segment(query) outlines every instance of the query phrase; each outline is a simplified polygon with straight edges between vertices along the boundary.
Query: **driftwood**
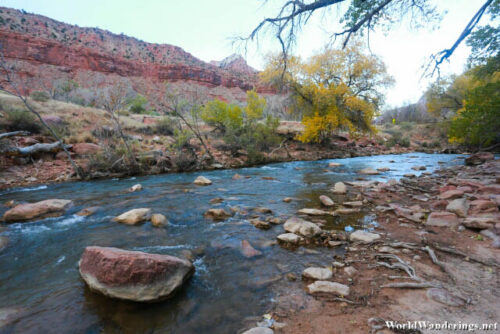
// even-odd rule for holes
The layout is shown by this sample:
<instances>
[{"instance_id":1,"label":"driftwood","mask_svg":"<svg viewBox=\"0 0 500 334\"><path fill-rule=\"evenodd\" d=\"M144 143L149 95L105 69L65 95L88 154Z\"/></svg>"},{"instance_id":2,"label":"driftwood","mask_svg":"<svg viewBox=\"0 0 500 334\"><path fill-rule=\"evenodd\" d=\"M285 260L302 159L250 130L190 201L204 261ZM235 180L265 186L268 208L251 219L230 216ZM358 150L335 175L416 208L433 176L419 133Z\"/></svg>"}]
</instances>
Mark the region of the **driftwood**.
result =
<instances>
[{"instance_id":1,"label":"driftwood","mask_svg":"<svg viewBox=\"0 0 500 334\"><path fill-rule=\"evenodd\" d=\"M6 138L14 136L26 136L30 134L30 132L26 131L16 131L12 132L2 133L0 135L0 139Z\"/></svg>"},{"instance_id":2,"label":"driftwood","mask_svg":"<svg viewBox=\"0 0 500 334\"><path fill-rule=\"evenodd\" d=\"M58 152L63 149L61 142L55 142L47 144L43 143L38 143L30 146L24 147L9 147L5 150L4 154L11 156L29 156L34 155L40 153L54 153ZM65 148L70 148L70 145L65 145Z\"/></svg>"}]
</instances>

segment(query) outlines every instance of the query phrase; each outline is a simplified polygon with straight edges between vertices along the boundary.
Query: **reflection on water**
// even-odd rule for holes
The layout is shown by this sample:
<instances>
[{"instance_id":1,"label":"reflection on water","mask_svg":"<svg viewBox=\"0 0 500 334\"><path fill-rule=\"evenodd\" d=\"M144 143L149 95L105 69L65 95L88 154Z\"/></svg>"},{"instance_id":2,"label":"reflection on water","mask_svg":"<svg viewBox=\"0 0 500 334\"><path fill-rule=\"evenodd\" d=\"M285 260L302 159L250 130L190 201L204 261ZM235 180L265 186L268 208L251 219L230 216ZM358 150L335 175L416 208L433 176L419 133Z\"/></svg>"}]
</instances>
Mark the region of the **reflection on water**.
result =
<instances>
[{"instance_id":1,"label":"reflection on water","mask_svg":"<svg viewBox=\"0 0 500 334\"><path fill-rule=\"evenodd\" d=\"M210 207L239 207L243 210L258 206L270 207L276 215L291 215L303 207L320 208L319 195L328 194L336 201L354 200L350 197L334 196L327 191L335 182L353 180L360 176L355 172L362 168L390 167L391 171L365 179L385 181L391 178L399 178L406 173L421 174L410 169L416 165L425 165L428 171L447 165L463 163L453 155L409 154L411 155L365 157L309 162L282 163L253 168L145 177L130 179L79 182L10 190L0 193L1 203L12 199L31 202L51 198L72 199L76 204L65 216L37 221L0 226L0 235L9 237L9 245L0 255L0 309L17 309L17 320L1 328L0 332L13 333L78 333L233 333L240 329L245 318L262 315L273 304L273 286L280 285L300 286L300 282L287 282L283 275L292 272L299 276L306 265L329 265L335 250L321 248L315 252L284 249L270 242L284 230L280 225L266 231L258 230L238 214L225 222L215 223L204 218L202 213ZM79 276L77 264L84 247L90 245L109 246L185 257L188 250L194 257L196 273L183 289L171 299L157 304L139 304L109 299L89 291ZM147 206L155 212L164 214L171 222L165 229L157 229L148 224L137 226L128 226L112 222L111 218L127 210ZM373 222L373 217L363 213L341 217L322 217L325 229L342 229L346 226L362 227ZM244 238L264 253L260 258L248 259L242 256L239 247ZM91 217L77 217L74 213L88 206L100 206L101 210ZM213 181L213 186L199 187L191 182L201 173ZM140 182L145 190L128 194L125 189ZM238 180L230 179L235 172L251 178ZM213 205L208 202L215 197L222 197L226 201ZM342 162L342 167L327 168L329 161ZM293 197L297 199L291 203L282 202L283 197ZM6 211L7 207L0 207L0 214ZM274 180L264 180L264 175Z\"/></svg>"}]
</instances>

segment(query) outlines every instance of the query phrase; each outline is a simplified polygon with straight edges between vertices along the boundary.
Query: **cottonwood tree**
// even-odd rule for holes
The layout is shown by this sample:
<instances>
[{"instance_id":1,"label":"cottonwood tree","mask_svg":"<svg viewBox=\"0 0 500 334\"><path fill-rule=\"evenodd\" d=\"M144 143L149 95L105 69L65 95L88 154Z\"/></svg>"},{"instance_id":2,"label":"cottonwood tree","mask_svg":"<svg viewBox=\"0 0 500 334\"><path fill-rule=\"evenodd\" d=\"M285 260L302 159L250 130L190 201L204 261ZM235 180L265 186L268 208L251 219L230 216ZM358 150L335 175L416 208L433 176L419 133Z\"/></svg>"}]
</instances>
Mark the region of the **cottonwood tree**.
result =
<instances>
[{"instance_id":1,"label":"cottonwood tree","mask_svg":"<svg viewBox=\"0 0 500 334\"><path fill-rule=\"evenodd\" d=\"M262 34L269 33L274 35L281 45L282 53L285 64L298 35L302 29L309 21L313 15L333 16L333 12L341 15L339 22L343 26L340 31L332 32L330 36L332 43L341 38L343 48L347 47L355 35L366 35L369 43L369 34L377 29L389 29L393 23L407 19L416 27L439 22L442 15L436 8L436 0L332 0L283 0L283 4L275 15L264 19L256 26L248 36L238 39L243 42L256 41ZM498 6L500 0L485 0L480 8L474 13L462 32L451 46L433 54L425 72L433 75L439 71L439 67L445 60L449 59L456 49L474 30L490 6Z\"/></svg>"},{"instance_id":2,"label":"cottonwood tree","mask_svg":"<svg viewBox=\"0 0 500 334\"><path fill-rule=\"evenodd\" d=\"M4 57L1 43L0 46L0 72L1 76L0 83L0 90L10 94L12 94L20 99L29 112L31 112L51 134L56 139L56 143L48 144L35 144L32 150L24 150L29 154L37 150L42 151L51 151L59 146L64 151L71 164L74 171L78 178L82 179L84 177L84 173L81 167L79 167L73 159L64 142L59 136L44 120L40 114L29 102L27 97L23 95L23 90L19 86L19 78L16 79L15 67L9 65Z\"/></svg>"}]
</instances>

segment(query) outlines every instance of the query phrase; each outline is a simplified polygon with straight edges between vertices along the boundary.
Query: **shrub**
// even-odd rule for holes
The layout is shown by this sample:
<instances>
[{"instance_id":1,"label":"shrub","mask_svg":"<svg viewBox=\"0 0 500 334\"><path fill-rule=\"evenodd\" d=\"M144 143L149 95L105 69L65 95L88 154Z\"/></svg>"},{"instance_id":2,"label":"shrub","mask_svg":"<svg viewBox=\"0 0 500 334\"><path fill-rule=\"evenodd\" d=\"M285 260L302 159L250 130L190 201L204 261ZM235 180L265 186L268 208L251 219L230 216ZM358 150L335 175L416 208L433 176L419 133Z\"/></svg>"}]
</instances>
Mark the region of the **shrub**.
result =
<instances>
[{"instance_id":1,"label":"shrub","mask_svg":"<svg viewBox=\"0 0 500 334\"><path fill-rule=\"evenodd\" d=\"M45 102L49 100L50 98L49 94L47 92L39 91L35 91L30 94L30 97L34 100L38 102Z\"/></svg>"},{"instance_id":2,"label":"shrub","mask_svg":"<svg viewBox=\"0 0 500 334\"><path fill-rule=\"evenodd\" d=\"M193 135L191 131L182 129L182 130L178 129L174 129L174 137L175 141L172 145L174 148L179 149L189 147L189 142Z\"/></svg>"},{"instance_id":3,"label":"shrub","mask_svg":"<svg viewBox=\"0 0 500 334\"><path fill-rule=\"evenodd\" d=\"M397 144L402 147L410 147L410 142L409 138L405 137L403 137L401 132L397 131L393 130L395 131L388 131L388 133L392 133L392 137L385 143L386 147L390 148L396 145Z\"/></svg>"},{"instance_id":4,"label":"shrub","mask_svg":"<svg viewBox=\"0 0 500 334\"><path fill-rule=\"evenodd\" d=\"M174 134L175 122L174 120L168 117L163 117L155 124L154 128L154 132L155 134L168 135L172 135Z\"/></svg>"},{"instance_id":5,"label":"shrub","mask_svg":"<svg viewBox=\"0 0 500 334\"><path fill-rule=\"evenodd\" d=\"M6 112L6 126L5 126L8 131L28 131L32 133L39 133L42 127L38 119L31 112L24 110L11 110Z\"/></svg>"},{"instance_id":6,"label":"shrub","mask_svg":"<svg viewBox=\"0 0 500 334\"><path fill-rule=\"evenodd\" d=\"M400 129L404 131L409 131L413 129L414 126L415 125L409 122L402 122L400 125Z\"/></svg>"},{"instance_id":7,"label":"shrub","mask_svg":"<svg viewBox=\"0 0 500 334\"><path fill-rule=\"evenodd\" d=\"M129 110L131 113L138 114L145 114L149 113L146 108L147 103L148 103L147 99L143 96L139 94L137 96L130 101L130 105Z\"/></svg>"}]
</instances>

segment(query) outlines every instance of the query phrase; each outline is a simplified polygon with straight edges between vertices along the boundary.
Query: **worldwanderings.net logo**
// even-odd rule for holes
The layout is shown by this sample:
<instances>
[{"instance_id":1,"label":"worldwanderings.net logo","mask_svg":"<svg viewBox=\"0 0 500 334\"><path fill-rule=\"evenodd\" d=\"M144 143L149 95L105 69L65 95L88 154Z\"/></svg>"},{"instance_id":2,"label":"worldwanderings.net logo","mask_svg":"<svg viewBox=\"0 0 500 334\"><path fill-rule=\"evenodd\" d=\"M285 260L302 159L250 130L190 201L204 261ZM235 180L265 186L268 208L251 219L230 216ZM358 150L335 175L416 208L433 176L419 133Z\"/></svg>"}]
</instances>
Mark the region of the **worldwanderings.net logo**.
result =
<instances>
[{"instance_id":1,"label":"worldwanderings.net logo","mask_svg":"<svg viewBox=\"0 0 500 334\"><path fill-rule=\"evenodd\" d=\"M442 322L418 321L396 322L398 321L385 321L387 328L395 330L434 330L439 331L443 330L460 331L496 331L498 328L498 323L477 323L457 322L455 323L446 321Z\"/></svg>"}]
</instances>

